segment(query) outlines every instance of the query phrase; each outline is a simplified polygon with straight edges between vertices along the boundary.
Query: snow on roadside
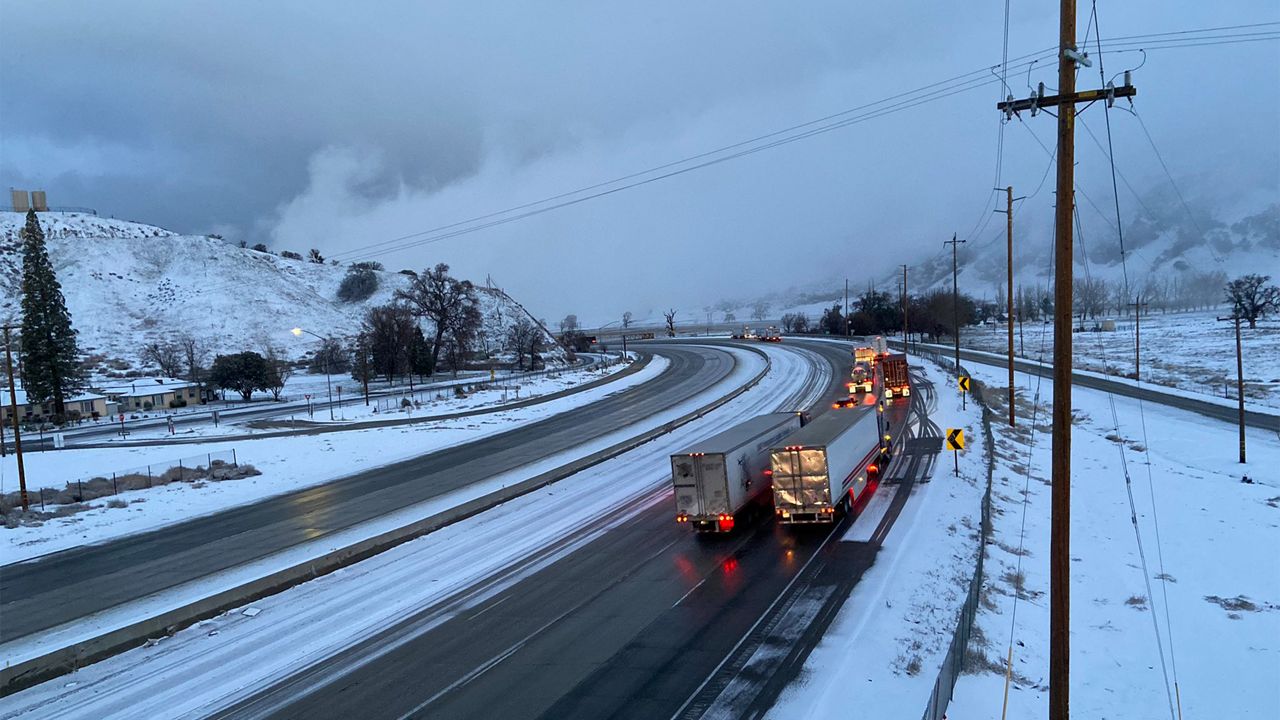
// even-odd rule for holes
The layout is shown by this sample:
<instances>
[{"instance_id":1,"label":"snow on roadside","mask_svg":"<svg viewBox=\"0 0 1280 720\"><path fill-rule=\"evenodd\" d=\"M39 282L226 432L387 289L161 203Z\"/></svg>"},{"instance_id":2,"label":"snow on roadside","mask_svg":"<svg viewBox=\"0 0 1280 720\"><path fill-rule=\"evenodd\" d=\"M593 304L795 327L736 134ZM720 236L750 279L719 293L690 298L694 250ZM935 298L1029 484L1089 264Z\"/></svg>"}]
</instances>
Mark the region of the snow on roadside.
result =
<instances>
[{"instance_id":1,"label":"snow on roadside","mask_svg":"<svg viewBox=\"0 0 1280 720\"><path fill-rule=\"evenodd\" d=\"M1184 717L1273 718L1280 716L1280 565L1274 550L1280 546L1280 447L1274 432L1247 431L1249 464L1237 464L1237 430L1232 425L1156 404L1114 397L1120 432L1115 433L1110 402L1104 392L1076 387L1072 403L1079 418L1073 433L1071 696L1073 715L1094 718L1166 717L1172 715L1153 619L1157 622L1169 673L1176 667ZM1044 406L1030 456L1025 421L1015 433L997 423L997 463L993 499L994 531L970 660L956 687L950 718L1001 718L1006 653L1014 631L1013 682L1009 693L1010 717L1043 717L1047 711L1048 644L1049 438ZM1129 471L1154 602L1146 590L1122 469L1121 448ZM1039 381L1042 400L1049 404L1050 382L1018 373L1016 379L1028 403ZM1004 371L971 363L974 376L1002 386ZM1024 482L1026 489L1026 535L1020 576L1017 565ZM1014 593L1020 592L1015 625L1011 625ZM1030 457L1030 482L1023 476ZM1245 473L1257 484L1241 483ZM1031 414L1019 402L1020 416Z\"/></svg>"},{"instance_id":2,"label":"snow on roadside","mask_svg":"<svg viewBox=\"0 0 1280 720\"><path fill-rule=\"evenodd\" d=\"M914 718L923 713L955 628L958 614L966 596L976 560L982 496L987 482L980 408L972 401L964 411L948 374L928 362L915 363L934 385L936 407L930 409L930 418L942 428L965 428L967 447L960 459L960 477L954 476L951 452L940 454L929 483L917 484L872 565L855 587L817 647L806 660L801 676L787 687L767 717L774 718L846 718L854 707L862 718ZM866 540L880 520L896 486L881 486L848 532L844 541Z\"/></svg>"},{"instance_id":3,"label":"snow on roadside","mask_svg":"<svg viewBox=\"0 0 1280 720\"><path fill-rule=\"evenodd\" d=\"M811 387L803 403L816 401L829 381L810 352L794 348L769 347L774 367L761 384L714 412L615 459L333 573L254 602L252 618L236 609L163 639L154 646L137 648L0 700L0 719L35 713L70 718L206 715L409 617L417 616L414 634L424 633L659 503L670 502L669 455L753 415L780 410L792 395ZM370 534L431 512L536 473L621 438L603 438L592 445L551 458L351 531ZM650 420L653 426L691 410L760 371L763 360L753 353L739 350L743 361L730 377L702 394ZM562 541L567 541L552 553L509 574L500 573ZM192 596L209 591L210 583L227 584L227 577L217 577L179 591ZM4 646L6 657L19 658L38 648ZM136 603L123 612L137 614L158 609L155 598L148 607ZM335 538L305 552L321 552L351 538ZM90 630L127 617L89 619ZM395 647L388 643L375 650L382 653ZM48 643L71 639L66 632ZM297 561L302 548L287 552ZM260 567L230 572L262 572Z\"/></svg>"},{"instance_id":4,"label":"snow on roadside","mask_svg":"<svg viewBox=\"0 0 1280 720\"><path fill-rule=\"evenodd\" d=\"M32 527L0 528L0 566L73 547L104 542L329 481L351 473L379 467L447 447L456 446L571 410L656 378L669 363L656 355L644 369L617 381L537 405L454 420L308 436L279 437L195 445L89 449L27 454L25 460L29 489L44 486L62 488L68 478L165 462L175 458L204 453L228 453L234 447L240 462L254 465L263 475L239 480L206 483L197 489L188 483L174 483L149 489L130 491L94 502L99 507ZM17 488L15 458L11 456L0 462L0 484L6 492ZM129 503L127 508L107 508L105 503L117 499Z\"/></svg>"},{"instance_id":5,"label":"snow on roadside","mask_svg":"<svg viewBox=\"0 0 1280 720\"><path fill-rule=\"evenodd\" d=\"M213 437L274 432L295 427L340 425L361 422L442 415L499 406L543 396L595 380L622 369L624 365L600 366L578 369L569 369L550 375L529 378L498 376L492 384L487 373L474 378L476 391L458 397L453 387L435 388L431 387L419 388L411 392L405 386L399 394L372 397L369 406L359 402L337 406L335 397L335 420L330 421L324 393L313 393L311 414L305 404L292 408L282 408L282 415L268 419L226 420L216 426L209 423L178 428L172 436L163 424L132 431L126 439L130 443L140 440L163 440L173 438ZM360 392L359 387L346 391L345 397L351 398ZM119 436L108 436L104 442L120 441ZM412 404L402 405L406 399Z\"/></svg>"}]
</instances>

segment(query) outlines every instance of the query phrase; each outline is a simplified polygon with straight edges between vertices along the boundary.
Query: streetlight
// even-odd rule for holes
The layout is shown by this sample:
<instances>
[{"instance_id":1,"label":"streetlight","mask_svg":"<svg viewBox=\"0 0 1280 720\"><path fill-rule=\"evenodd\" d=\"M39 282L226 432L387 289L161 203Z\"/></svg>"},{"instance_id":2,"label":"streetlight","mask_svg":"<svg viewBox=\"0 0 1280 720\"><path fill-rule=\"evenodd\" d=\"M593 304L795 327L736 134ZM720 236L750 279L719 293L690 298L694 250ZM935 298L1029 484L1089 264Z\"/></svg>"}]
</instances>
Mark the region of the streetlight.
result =
<instances>
[{"instance_id":1,"label":"streetlight","mask_svg":"<svg viewBox=\"0 0 1280 720\"><path fill-rule=\"evenodd\" d=\"M322 341L322 345L321 352L324 353L324 363L326 375L326 381L328 392L328 403L331 423L334 419L332 388L330 377L329 356L332 347L327 344L331 342L331 338L327 338L303 329L299 327L295 327L291 331L295 337L301 337L303 333L310 335Z\"/></svg>"},{"instance_id":2,"label":"streetlight","mask_svg":"<svg viewBox=\"0 0 1280 720\"><path fill-rule=\"evenodd\" d=\"M622 328L621 338L623 347L622 352L622 358L625 360L627 353L626 343L627 341L626 328ZM597 333L614 325L620 324L623 320L615 320L597 328Z\"/></svg>"}]
</instances>

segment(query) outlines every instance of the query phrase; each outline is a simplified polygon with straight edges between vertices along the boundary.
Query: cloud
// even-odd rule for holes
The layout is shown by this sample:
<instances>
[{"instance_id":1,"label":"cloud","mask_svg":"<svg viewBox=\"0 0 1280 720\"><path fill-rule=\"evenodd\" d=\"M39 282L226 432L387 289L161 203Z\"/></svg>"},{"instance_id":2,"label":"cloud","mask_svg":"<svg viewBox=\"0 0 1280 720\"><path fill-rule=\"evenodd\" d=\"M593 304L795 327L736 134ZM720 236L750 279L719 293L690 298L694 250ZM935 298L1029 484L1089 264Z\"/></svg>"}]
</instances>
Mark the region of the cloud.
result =
<instances>
[{"instance_id":1,"label":"cloud","mask_svg":"<svg viewBox=\"0 0 1280 720\"><path fill-rule=\"evenodd\" d=\"M6 12L6 42L0 45L0 173L10 184L47 187L55 204L81 205L190 232L218 231L301 251L315 245L328 256L534 200L840 110L991 63L999 57L1003 4L715 2L579 3L391 2L378 5L229 1L182 12L155 0L120 5L41 4L38 11ZM381 257L390 266L419 267L443 260L475 278L491 274L543 315L608 313L671 304L691 307L796 284L875 277L988 220L997 126L992 87L792 145L530 219ZM1274 45L1153 52L1139 75L1138 107L1174 171L1198 187L1233 179L1259 196L1274 195L1280 89L1238 69L1274 66ZM1230 18L1210 5L1182 8L1147 0L1101 9L1104 34L1111 36L1258 21L1274 10L1263 0L1240 3ZM1034 187L1049 162L1030 134L1052 143L1052 120L1043 117L1007 125L1003 182ZM1117 159L1136 184L1163 183L1163 174L1131 116L1113 115ZM1011 56L1051 46L1056 40L1056 8L1016 3L1011 20ZM1111 188L1102 155L1080 136L1081 184L1103 199ZM1038 243L1045 236L1053 179L1020 218ZM1138 62L1133 55L1106 58L1109 73ZM1052 67L1039 67L1029 80L1053 82ZM1026 77L1012 77L1014 94L1025 94ZM1248 96L1249 112L1226 115ZM1096 131L1102 128L1095 108L1086 119Z\"/></svg>"}]
</instances>

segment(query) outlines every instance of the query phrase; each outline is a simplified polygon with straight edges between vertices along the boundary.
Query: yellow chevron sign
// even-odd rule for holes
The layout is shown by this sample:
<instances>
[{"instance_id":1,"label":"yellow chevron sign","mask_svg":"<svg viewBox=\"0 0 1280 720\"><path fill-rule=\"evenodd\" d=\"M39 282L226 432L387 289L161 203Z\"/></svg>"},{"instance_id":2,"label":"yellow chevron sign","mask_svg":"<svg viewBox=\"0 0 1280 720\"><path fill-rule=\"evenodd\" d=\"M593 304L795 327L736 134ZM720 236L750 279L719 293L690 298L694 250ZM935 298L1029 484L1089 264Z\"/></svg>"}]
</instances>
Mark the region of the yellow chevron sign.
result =
<instances>
[{"instance_id":1,"label":"yellow chevron sign","mask_svg":"<svg viewBox=\"0 0 1280 720\"><path fill-rule=\"evenodd\" d=\"M955 451L963 450L965 445L964 433L963 429L957 428L947 428L946 441L947 449Z\"/></svg>"}]
</instances>

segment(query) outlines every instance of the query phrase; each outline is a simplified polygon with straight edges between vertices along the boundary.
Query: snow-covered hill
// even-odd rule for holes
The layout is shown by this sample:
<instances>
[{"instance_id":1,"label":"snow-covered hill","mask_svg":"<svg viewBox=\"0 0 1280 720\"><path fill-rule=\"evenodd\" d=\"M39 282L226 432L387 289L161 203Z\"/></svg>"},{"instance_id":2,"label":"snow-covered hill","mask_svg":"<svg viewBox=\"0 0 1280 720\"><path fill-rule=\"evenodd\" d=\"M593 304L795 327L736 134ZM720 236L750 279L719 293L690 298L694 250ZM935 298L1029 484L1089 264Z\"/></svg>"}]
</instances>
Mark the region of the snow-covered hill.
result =
<instances>
[{"instance_id":1,"label":"snow-covered hill","mask_svg":"<svg viewBox=\"0 0 1280 720\"><path fill-rule=\"evenodd\" d=\"M411 278L399 273L377 271L379 288L368 300L346 304L335 298L347 267L281 258L273 254L240 248L214 237L179 235L154 226L75 213L40 213L48 248L85 354L136 364L140 348L148 342L189 333L207 342L214 354L259 349L270 344L297 358L314 350L318 340L294 338L289 329L298 326L321 335L354 336L368 307L389 302L397 289L407 288ZM22 213L0 212L0 319L18 318L21 259L19 234L26 220ZM501 348L508 327L521 317L537 322L523 307L500 290L480 287L479 294L484 322L481 346L492 351Z\"/></svg>"}]
</instances>

